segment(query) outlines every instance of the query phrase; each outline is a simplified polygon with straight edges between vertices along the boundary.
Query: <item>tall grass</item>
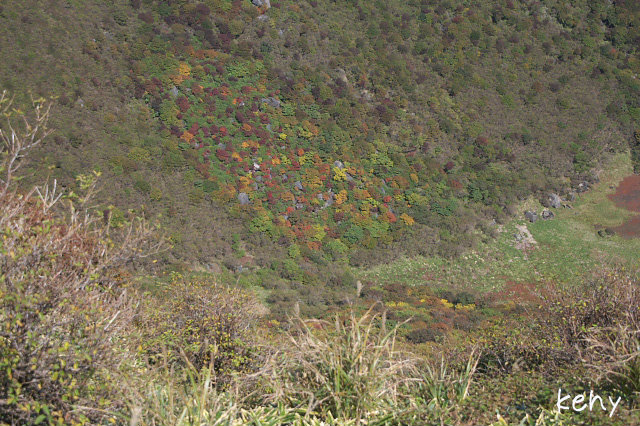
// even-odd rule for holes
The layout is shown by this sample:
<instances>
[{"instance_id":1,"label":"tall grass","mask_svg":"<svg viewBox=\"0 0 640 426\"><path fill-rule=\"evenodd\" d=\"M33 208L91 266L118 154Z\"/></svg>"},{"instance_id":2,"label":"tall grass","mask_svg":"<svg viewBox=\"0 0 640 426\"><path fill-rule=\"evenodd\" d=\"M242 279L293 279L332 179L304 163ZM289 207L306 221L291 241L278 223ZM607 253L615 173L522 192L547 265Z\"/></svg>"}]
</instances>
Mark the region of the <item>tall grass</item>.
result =
<instances>
[{"instance_id":1,"label":"tall grass","mask_svg":"<svg viewBox=\"0 0 640 426\"><path fill-rule=\"evenodd\" d=\"M422 365L416 370L419 380L413 382L410 391L410 396L406 402L407 407L403 414L403 424L422 425L434 425L457 424L461 422L461 405L468 396L477 368L479 357L475 349L469 355L468 361L464 367L459 369L452 366L443 354L438 361L432 360L423 360Z\"/></svg>"},{"instance_id":2,"label":"tall grass","mask_svg":"<svg viewBox=\"0 0 640 426\"><path fill-rule=\"evenodd\" d=\"M358 425L364 420L378 417L397 404L407 383L414 380L415 361L396 348L396 328L387 331L379 316L371 309L358 319L353 312L346 321L336 317L334 323L298 319L293 320L294 328L289 335L290 346L273 358L269 373L272 401L283 401L292 406L306 406L308 411L318 411L323 415L355 420Z\"/></svg>"},{"instance_id":3,"label":"tall grass","mask_svg":"<svg viewBox=\"0 0 640 426\"><path fill-rule=\"evenodd\" d=\"M351 313L346 319L337 317L332 322L294 318L287 336L288 340L268 361L260 372L239 377L222 391L216 388L216 370L213 363L199 371L182 353L187 367L175 372L175 363L167 362L153 373L155 377L146 379L146 391L132 399L132 426L237 426L241 425L344 426L442 425L457 421L461 402L468 396L478 361L476 353L472 352L465 367L458 369L452 367L443 356L438 362L419 365L416 358L398 348L397 327L387 330L384 315L375 314L372 308L361 316Z\"/></svg>"},{"instance_id":4,"label":"tall grass","mask_svg":"<svg viewBox=\"0 0 640 426\"><path fill-rule=\"evenodd\" d=\"M211 365L199 372L190 366L186 371L185 382L176 381L175 372L169 369L163 372L150 382L144 395L140 395L131 405L130 426L300 426L356 426L355 419L336 419L331 414L321 419L304 409L288 407L283 404L244 406L245 398L238 393L238 387L233 391L219 392L213 387L215 370Z\"/></svg>"},{"instance_id":5,"label":"tall grass","mask_svg":"<svg viewBox=\"0 0 640 426\"><path fill-rule=\"evenodd\" d=\"M576 424L575 420L569 412L561 413L556 410L549 410L542 408L539 415L535 417L528 415L528 414L517 422L509 422L499 414L497 416L497 422L491 424L490 426L572 426Z\"/></svg>"}]
</instances>

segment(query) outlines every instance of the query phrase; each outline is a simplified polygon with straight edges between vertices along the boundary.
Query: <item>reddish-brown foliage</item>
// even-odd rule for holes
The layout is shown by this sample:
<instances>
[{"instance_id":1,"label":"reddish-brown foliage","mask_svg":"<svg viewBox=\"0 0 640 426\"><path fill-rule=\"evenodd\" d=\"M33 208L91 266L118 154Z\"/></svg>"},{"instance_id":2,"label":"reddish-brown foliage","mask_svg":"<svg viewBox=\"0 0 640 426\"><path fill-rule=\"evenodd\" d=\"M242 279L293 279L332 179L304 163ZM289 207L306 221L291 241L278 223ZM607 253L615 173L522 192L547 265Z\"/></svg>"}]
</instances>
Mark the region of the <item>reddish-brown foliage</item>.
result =
<instances>
[{"instance_id":1,"label":"reddish-brown foliage","mask_svg":"<svg viewBox=\"0 0 640 426\"><path fill-rule=\"evenodd\" d=\"M624 178L619 185L615 193L608 197L619 207L636 212L640 212L640 175L634 175ZM635 216L623 224L613 229L624 238L634 238L640 236L640 216Z\"/></svg>"},{"instance_id":2,"label":"reddish-brown foliage","mask_svg":"<svg viewBox=\"0 0 640 426\"><path fill-rule=\"evenodd\" d=\"M189 109L190 108L190 104L186 97L183 96L176 99L176 103L182 113L186 113Z\"/></svg>"}]
</instances>

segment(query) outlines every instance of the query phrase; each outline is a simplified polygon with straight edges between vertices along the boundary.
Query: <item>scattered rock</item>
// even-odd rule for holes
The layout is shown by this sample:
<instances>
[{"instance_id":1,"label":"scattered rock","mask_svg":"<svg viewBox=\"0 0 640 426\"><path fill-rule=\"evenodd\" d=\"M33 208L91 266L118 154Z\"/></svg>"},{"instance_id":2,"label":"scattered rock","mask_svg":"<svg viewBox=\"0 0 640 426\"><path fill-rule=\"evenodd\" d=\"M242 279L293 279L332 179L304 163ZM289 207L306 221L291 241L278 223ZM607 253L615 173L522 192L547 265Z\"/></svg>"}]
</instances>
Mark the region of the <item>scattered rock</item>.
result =
<instances>
[{"instance_id":1,"label":"scattered rock","mask_svg":"<svg viewBox=\"0 0 640 426\"><path fill-rule=\"evenodd\" d=\"M554 218L555 216L555 214L551 211L547 209L545 209L544 211L543 209L541 216L543 220L549 220Z\"/></svg>"},{"instance_id":2,"label":"scattered rock","mask_svg":"<svg viewBox=\"0 0 640 426\"><path fill-rule=\"evenodd\" d=\"M325 202L323 208L329 207L330 206L334 204L335 196L335 195L330 188L328 198Z\"/></svg>"},{"instance_id":3,"label":"scattered rock","mask_svg":"<svg viewBox=\"0 0 640 426\"><path fill-rule=\"evenodd\" d=\"M266 6L264 7L269 8L271 7L270 2L270 0L252 0L252 4L257 7L259 7Z\"/></svg>"},{"instance_id":4,"label":"scattered rock","mask_svg":"<svg viewBox=\"0 0 640 426\"><path fill-rule=\"evenodd\" d=\"M537 221L538 217L537 213L532 211L526 211L525 214L525 218L531 222L531 223L535 223Z\"/></svg>"},{"instance_id":5,"label":"scattered rock","mask_svg":"<svg viewBox=\"0 0 640 426\"><path fill-rule=\"evenodd\" d=\"M517 233L513 234L514 238L515 238L516 242L520 242L524 239L524 235L521 233Z\"/></svg>"},{"instance_id":6,"label":"scattered rock","mask_svg":"<svg viewBox=\"0 0 640 426\"><path fill-rule=\"evenodd\" d=\"M554 208L559 208L563 206L562 201L562 200L557 194L553 193L551 193L548 198L550 206Z\"/></svg>"},{"instance_id":7,"label":"scattered rock","mask_svg":"<svg viewBox=\"0 0 640 426\"><path fill-rule=\"evenodd\" d=\"M615 231L611 228L607 227L606 228L598 230L598 232L597 232L600 237L609 237L615 235Z\"/></svg>"},{"instance_id":8,"label":"scattered rock","mask_svg":"<svg viewBox=\"0 0 640 426\"><path fill-rule=\"evenodd\" d=\"M175 98L179 95L179 91L176 86L174 86L170 89L169 93L170 91L171 96Z\"/></svg>"},{"instance_id":9,"label":"scattered rock","mask_svg":"<svg viewBox=\"0 0 640 426\"><path fill-rule=\"evenodd\" d=\"M335 161L334 162L334 166L341 170L344 168L344 164L341 161L337 160Z\"/></svg>"},{"instance_id":10,"label":"scattered rock","mask_svg":"<svg viewBox=\"0 0 640 426\"><path fill-rule=\"evenodd\" d=\"M280 108L281 103L280 100L277 99L273 97L270 97L266 98L262 98L261 101L262 103L266 103L266 104L275 108Z\"/></svg>"},{"instance_id":11,"label":"scattered rock","mask_svg":"<svg viewBox=\"0 0 640 426\"><path fill-rule=\"evenodd\" d=\"M532 248L538 244L528 229L526 225L517 225L516 227L519 232L513 236L518 235L516 238L516 242L515 247L521 250L526 250Z\"/></svg>"},{"instance_id":12,"label":"scattered rock","mask_svg":"<svg viewBox=\"0 0 640 426\"><path fill-rule=\"evenodd\" d=\"M297 189L302 191L303 190L303 186L299 180L295 182L294 183L294 187Z\"/></svg>"},{"instance_id":13,"label":"scattered rock","mask_svg":"<svg viewBox=\"0 0 640 426\"><path fill-rule=\"evenodd\" d=\"M318 195L316 196L319 201L324 201L323 195L322 193L318 193L320 194L316 194Z\"/></svg>"},{"instance_id":14,"label":"scattered rock","mask_svg":"<svg viewBox=\"0 0 640 426\"><path fill-rule=\"evenodd\" d=\"M241 205L246 205L250 203L248 194L244 193L245 192L240 192L238 195L238 199Z\"/></svg>"},{"instance_id":15,"label":"scattered rock","mask_svg":"<svg viewBox=\"0 0 640 426\"><path fill-rule=\"evenodd\" d=\"M271 125L270 123L266 125L266 129L270 131L272 131L272 123Z\"/></svg>"},{"instance_id":16,"label":"scattered rock","mask_svg":"<svg viewBox=\"0 0 640 426\"><path fill-rule=\"evenodd\" d=\"M576 193L572 191L567 196L567 200L570 202L574 202L576 198Z\"/></svg>"},{"instance_id":17,"label":"scattered rock","mask_svg":"<svg viewBox=\"0 0 640 426\"><path fill-rule=\"evenodd\" d=\"M579 183L576 189L576 192L580 193L585 192L590 189L590 185L589 182L585 181Z\"/></svg>"},{"instance_id":18,"label":"scattered rock","mask_svg":"<svg viewBox=\"0 0 640 426\"><path fill-rule=\"evenodd\" d=\"M339 68L336 71L338 75L338 78L345 83L348 83L348 79L346 73L343 69Z\"/></svg>"}]
</instances>

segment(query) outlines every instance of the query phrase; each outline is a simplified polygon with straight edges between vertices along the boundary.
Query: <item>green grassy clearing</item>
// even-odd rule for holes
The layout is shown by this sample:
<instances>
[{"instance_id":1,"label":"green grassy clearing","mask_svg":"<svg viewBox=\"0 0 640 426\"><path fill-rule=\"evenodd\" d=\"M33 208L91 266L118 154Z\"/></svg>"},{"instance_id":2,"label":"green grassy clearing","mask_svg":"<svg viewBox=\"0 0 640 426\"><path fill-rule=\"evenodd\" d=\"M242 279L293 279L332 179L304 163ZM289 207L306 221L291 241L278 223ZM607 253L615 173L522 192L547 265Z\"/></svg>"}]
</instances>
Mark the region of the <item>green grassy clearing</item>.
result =
<instances>
[{"instance_id":1,"label":"green grassy clearing","mask_svg":"<svg viewBox=\"0 0 640 426\"><path fill-rule=\"evenodd\" d=\"M359 279L374 282L379 285L397 282L413 286L428 285L435 289L444 288L479 292L483 293L498 290L508 282L537 283L547 281L566 283L576 282L606 260L628 263L637 262L640 251L640 239L626 240L618 236L600 237L596 231L602 227L617 226L632 217L633 213L617 207L608 197L623 178L633 172L628 154L619 154L610 159L600 181L589 191L579 195L572 208L555 210L556 218L546 221L540 220L532 224L521 218L514 219L500 228L500 233L496 239L478 245L476 249L456 259L449 260L438 257L426 257L404 258L392 263L354 272ZM537 243L536 248L524 251L516 247L515 235L521 225L526 225ZM541 212L543 208L537 200L529 199L520 206L520 212L530 209Z\"/></svg>"}]
</instances>

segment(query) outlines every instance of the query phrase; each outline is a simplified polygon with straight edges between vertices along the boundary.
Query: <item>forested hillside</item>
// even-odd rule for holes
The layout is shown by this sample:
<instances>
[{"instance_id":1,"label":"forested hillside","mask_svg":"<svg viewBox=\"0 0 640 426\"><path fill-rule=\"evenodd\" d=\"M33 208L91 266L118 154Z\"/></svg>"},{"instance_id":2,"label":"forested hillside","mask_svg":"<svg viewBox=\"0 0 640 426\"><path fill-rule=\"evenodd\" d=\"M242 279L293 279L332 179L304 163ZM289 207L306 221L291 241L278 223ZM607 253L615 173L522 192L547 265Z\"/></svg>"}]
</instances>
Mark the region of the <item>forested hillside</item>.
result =
<instances>
[{"instance_id":1,"label":"forested hillside","mask_svg":"<svg viewBox=\"0 0 640 426\"><path fill-rule=\"evenodd\" d=\"M114 0L0 0L0 365L0 425L72 424L187 425L403 426L483 424L507 425L632 424L638 421L640 308L639 263L640 131L640 3L635 0ZM592 391L622 401L617 411L558 412L554 405L559 387L573 395Z\"/></svg>"},{"instance_id":2,"label":"forested hillside","mask_svg":"<svg viewBox=\"0 0 640 426\"><path fill-rule=\"evenodd\" d=\"M58 131L33 164L36 180L46 175L72 186L75 174L98 168L109 183L101 196L115 226L126 219L128 209L159 218L175 246L164 262L216 271L258 268L286 288L299 282L317 286L333 278L338 264L371 265L405 254L457 256L488 234L488 223L519 214L509 206L532 194L545 199L549 190L566 196L582 181L593 181L593 171L609 153L636 146L639 115L638 3L632 2L495 1L460 3L445 1L376 2L370 1L260 2L219 0L205 2L183 1L55 2L3 2L1 86L19 93L57 97L52 124Z\"/></svg>"}]
</instances>

